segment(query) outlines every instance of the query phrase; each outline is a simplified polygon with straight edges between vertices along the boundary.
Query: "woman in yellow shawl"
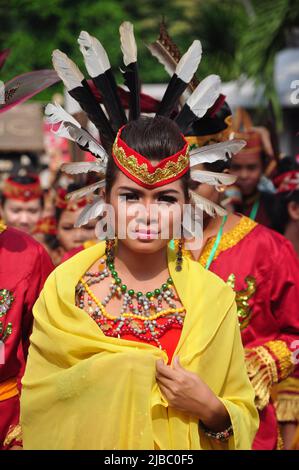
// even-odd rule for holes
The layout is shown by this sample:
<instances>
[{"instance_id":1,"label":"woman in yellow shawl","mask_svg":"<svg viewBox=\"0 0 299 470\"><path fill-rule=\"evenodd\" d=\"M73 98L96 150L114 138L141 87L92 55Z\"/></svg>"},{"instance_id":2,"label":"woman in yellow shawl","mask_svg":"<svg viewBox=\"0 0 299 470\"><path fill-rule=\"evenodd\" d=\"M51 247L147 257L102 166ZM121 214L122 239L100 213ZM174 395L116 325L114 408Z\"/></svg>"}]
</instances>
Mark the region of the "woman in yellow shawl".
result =
<instances>
[{"instance_id":1,"label":"woman in yellow shawl","mask_svg":"<svg viewBox=\"0 0 299 470\"><path fill-rule=\"evenodd\" d=\"M173 78L170 82L155 118L140 118L136 53L132 25L126 22L120 28L127 84L131 92L129 122L120 104L107 56L100 42L83 31L78 40L89 74L100 91L110 122L95 101L90 87L75 64L58 50L53 53L53 64L69 92L79 103L99 130L105 150L76 120L57 105L48 105L46 111L58 135L66 136L94 154L98 160L91 162L65 164L64 171L73 174L95 170L99 175L98 182L72 195L75 199L103 188L103 192L80 215L76 225L82 225L101 215L96 228L99 237L105 232L106 244L101 243L81 252L57 268L48 279L34 309L35 320L21 399L21 414L24 449L250 449L258 424L258 416L254 404L254 393L247 376L239 330L233 291L218 278L182 255L182 242L176 254L167 248L170 239L175 238L182 224L183 206L190 201L190 157L189 146L182 134L193 120L204 115L218 97L220 88L219 76L211 76L200 83L174 122L168 118L178 99L190 82L201 57L200 41L195 41L183 57ZM211 212L211 203L202 199L203 206ZM219 177L208 174L208 179ZM226 153L225 143L221 153Z\"/></svg>"},{"instance_id":2,"label":"woman in yellow shawl","mask_svg":"<svg viewBox=\"0 0 299 470\"><path fill-rule=\"evenodd\" d=\"M24 449L250 449L258 424L253 392L246 373L233 292L221 280L192 261L167 249L168 239L153 237L164 229L161 217L150 224L140 217L134 238L118 239L117 253L114 258L112 242L102 243L83 251L56 269L48 279L34 310L35 321L25 376L23 380L22 422ZM185 203L188 191L189 165L181 178L172 173L173 181L163 180L163 186L156 183L146 189L144 181L130 178L126 169L121 170L117 156L121 147L127 153L143 156L143 163L154 161L161 163L163 155L172 156L175 164L188 148L176 125L166 118L143 119L127 124L115 143L106 176L106 199L115 210L115 217L128 226L132 221L132 207L137 202L148 209L151 204L157 204L161 214ZM169 225L171 239L177 219L175 213ZM147 141L140 139L147 131ZM133 286L137 296L127 286ZM108 303L109 313L104 308Z\"/></svg>"}]
</instances>

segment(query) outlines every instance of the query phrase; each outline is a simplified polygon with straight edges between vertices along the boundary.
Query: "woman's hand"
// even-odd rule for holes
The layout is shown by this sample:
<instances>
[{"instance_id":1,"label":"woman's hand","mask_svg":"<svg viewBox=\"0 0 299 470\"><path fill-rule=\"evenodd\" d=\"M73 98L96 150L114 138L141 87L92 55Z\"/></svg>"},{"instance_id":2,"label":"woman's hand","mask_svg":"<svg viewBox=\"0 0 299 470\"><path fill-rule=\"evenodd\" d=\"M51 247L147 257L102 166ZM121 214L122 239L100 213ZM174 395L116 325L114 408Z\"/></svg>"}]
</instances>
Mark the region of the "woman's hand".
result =
<instances>
[{"instance_id":1,"label":"woman's hand","mask_svg":"<svg viewBox=\"0 0 299 470\"><path fill-rule=\"evenodd\" d=\"M170 406L188 414L196 416L206 427L215 432L222 431L230 425L230 419L227 411L222 403L207 385L203 382L199 376L194 373L188 371L181 366L178 357L174 357L173 367L164 364L162 360L157 361L156 370L156 376L158 384L163 395L168 402Z\"/></svg>"}]
</instances>

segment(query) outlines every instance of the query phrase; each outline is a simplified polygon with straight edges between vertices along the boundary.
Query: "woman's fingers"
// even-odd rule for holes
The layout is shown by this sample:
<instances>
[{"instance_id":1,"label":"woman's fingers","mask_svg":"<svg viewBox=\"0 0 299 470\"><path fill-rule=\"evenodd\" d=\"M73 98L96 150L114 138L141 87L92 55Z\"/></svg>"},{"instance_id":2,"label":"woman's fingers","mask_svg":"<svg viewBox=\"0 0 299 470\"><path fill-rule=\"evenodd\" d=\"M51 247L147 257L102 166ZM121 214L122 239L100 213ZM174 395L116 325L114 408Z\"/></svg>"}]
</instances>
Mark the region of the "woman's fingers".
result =
<instances>
[{"instance_id":1,"label":"woman's fingers","mask_svg":"<svg viewBox=\"0 0 299 470\"><path fill-rule=\"evenodd\" d=\"M160 385L162 385L169 388L171 390L174 384L174 382L173 380L163 376L158 377L157 375L157 381L160 387Z\"/></svg>"},{"instance_id":2,"label":"woman's fingers","mask_svg":"<svg viewBox=\"0 0 299 470\"><path fill-rule=\"evenodd\" d=\"M159 384L159 387L162 394L165 399L170 403L173 397L171 390L167 387L161 384Z\"/></svg>"},{"instance_id":3,"label":"woman's fingers","mask_svg":"<svg viewBox=\"0 0 299 470\"><path fill-rule=\"evenodd\" d=\"M179 358L179 356L175 356L173 362L173 368L176 370L181 371L185 371L185 369L181 366Z\"/></svg>"},{"instance_id":4,"label":"woman's fingers","mask_svg":"<svg viewBox=\"0 0 299 470\"><path fill-rule=\"evenodd\" d=\"M169 366L164 364L165 363L161 360L158 360L156 363L156 373L157 377L161 377L160 376L169 378L170 379L175 380L177 376L177 372L174 370Z\"/></svg>"}]
</instances>

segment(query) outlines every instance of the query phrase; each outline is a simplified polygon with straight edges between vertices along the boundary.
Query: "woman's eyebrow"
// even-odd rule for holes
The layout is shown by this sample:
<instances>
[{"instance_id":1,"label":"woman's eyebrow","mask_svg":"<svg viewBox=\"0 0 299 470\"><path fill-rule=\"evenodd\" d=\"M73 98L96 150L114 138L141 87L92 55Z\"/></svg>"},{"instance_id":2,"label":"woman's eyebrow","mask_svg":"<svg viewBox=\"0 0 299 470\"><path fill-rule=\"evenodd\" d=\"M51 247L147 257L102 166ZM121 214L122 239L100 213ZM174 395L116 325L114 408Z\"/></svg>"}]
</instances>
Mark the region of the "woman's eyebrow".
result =
<instances>
[{"instance_id":1,"label":"woman's eyebrow","mask_svg":"<svg viewBox=\"0 0 299 470\"><path fill-rule=\"evenodd\" d=\"M128 191L133 192L138 194L142 194L145 193L141 190L137 188L135 188L124 186L122 186L118 188L118 191ZM175 194L179 194L179 191L172 189L166 189L168 190L163 190L155 192L154 194L156 195Z\"/></svg>"},{"instance_id":2,"label":"woman's eyebrow","mask_svg":"<svg viewBox=\"0 0 299 470\"><path fill-rule=\"evenodd\" d=\"M159 195L164 194L164 195L167 194L171 194L169 193L175 194L179 194L179 191L173 189L169 189L167 190L163 190L156 193L157 194Z\"/></svg>"},{"instance_id":3,"label":"woman's eyebrow","mask_svg":"<svg viewBox=\"0 0 299 470\"><path fill-rule=\"evenodd\" d=\"M143 191L138 189L138 188L129 187L125 186L122 186L118 188L118 191L128 191L140 194L143 194Z\"/></svg>"}]
</instances>

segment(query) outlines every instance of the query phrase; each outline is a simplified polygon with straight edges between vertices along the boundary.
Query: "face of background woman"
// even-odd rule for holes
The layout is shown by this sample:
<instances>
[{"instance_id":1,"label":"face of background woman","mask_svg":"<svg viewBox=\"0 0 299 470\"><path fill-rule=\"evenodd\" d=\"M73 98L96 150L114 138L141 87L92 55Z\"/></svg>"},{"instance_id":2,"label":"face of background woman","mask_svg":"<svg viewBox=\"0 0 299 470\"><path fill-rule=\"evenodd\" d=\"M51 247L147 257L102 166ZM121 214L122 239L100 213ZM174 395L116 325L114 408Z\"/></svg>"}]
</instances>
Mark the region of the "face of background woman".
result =
<instances>
[{"instance_id":1,"label":"face of background woman","mask_svg":"<svg viewBox=\"0 0 299 470\"><path fill-rule=\"evenodd\" d=\"M254 155L235 155L232 159L230 173L236 175L237 179L236 183L239 188L244 196L248 196L252 195L256 192L258 184L263 173L263 169L261 157Z\"/></svg>"},{"instance_id":2,"label":"face of background woman","mask_svg":"<svg viewBox=\"0 0 299 470\"><path fill-rule=\"evenodd\" d=\"M57 230L57 237L61 246L65 251L69 251L82 245L85 241L92 240L96 238L95 234L95 230L96 220L90 222L86 225L79 228L75 228L74 225L76 221L83 209L84 208L80 208L79 210L73 211L64 210L61 215L58 225Z\"/></svg>"},{"instance_id":3,"label":"face of background woman","mask_svg":"<svg viewBox=\"0 0 299 470\"><path fill-rule=\"evenodd\" d=\"M7 226L13 227L23 231L27 233L31 233L35 227L42 214L42 205L40 199L36 199L29 201L20 201L12 199L6 199L4 203L3 207L1 207L1 217L4 221Z\"/></svg>"},{"instance_id":4,"label":"face of background woman","mask_svg":"<svg viewBox=\"0 0 299 470\"><path fill-rule=\"evenodd\" d=\"M182 218L183 206L186 202L181 181L176 181L162 187L153 189L146 189L140 186L119 171L108 198L107 201L114 209L116 225L115 230L117 235L121 232L126 234L126 238L120 241L132 251L148 254L154 253L166 247L173 234L174 227L180 227ZM162 238L166 233L166 239ZM142 209L139 213L137 209Z\"/></svg>"}]
</instances>

